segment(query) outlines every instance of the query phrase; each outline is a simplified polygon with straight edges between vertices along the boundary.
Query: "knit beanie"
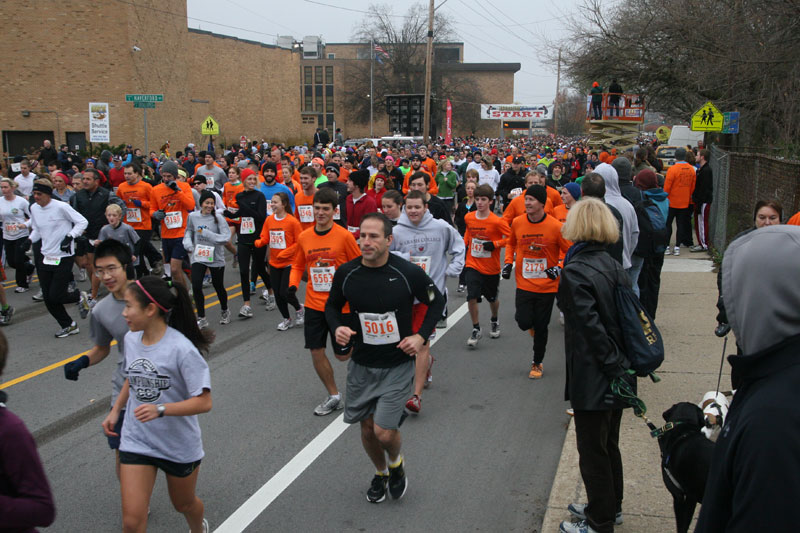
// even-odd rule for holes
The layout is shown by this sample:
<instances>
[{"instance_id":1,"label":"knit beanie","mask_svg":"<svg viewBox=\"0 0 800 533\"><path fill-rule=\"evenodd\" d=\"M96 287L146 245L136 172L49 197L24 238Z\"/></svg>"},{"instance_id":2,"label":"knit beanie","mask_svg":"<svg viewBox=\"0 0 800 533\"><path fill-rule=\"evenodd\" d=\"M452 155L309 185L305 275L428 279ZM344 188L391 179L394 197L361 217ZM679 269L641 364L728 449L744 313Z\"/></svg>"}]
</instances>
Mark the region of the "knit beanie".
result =
<instances>
[{"instance_id":1,"label":"knit beanie","mask_svg":"<svg viewBox=\"0 0 800 533\"><path fill-rule=\"evenodd\" d=\"M532 185L526 189L526 196L532 196L542 204L545 204L547 200L547 195L545 187L540 185Z\"/></svg>"},{"instance_id":2,"label":"knit beanie","mask_svg":"<svg viewBox=\"0 0 800 533\"><path fill-rule=\"evenodd\" d=\"M178 167L176 163L172 161L167 161L161 165L160 169L160 173L168 173L177 179L178 175Z\"/></svg>"},{"instance_id":3,"label":"knit beanie","mask_svg":"<svg viewBox=\"0 0 800 533\"><path fill-rule=\"evenodd\" d=\"M570 194L576 201L580 199L581 195L581 189L579 184L573 182L565 184L565 187Z\"/></svg>"}]
</instances>

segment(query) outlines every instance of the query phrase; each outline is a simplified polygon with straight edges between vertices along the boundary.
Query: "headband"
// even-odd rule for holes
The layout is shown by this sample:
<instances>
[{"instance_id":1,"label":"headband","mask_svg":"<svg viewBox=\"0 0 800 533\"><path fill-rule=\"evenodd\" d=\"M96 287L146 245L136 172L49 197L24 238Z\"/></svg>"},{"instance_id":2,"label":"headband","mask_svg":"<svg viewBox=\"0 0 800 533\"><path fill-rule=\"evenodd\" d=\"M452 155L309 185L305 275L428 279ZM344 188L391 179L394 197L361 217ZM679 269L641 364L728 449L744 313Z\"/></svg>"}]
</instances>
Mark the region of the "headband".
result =
<instances>
[{"instance_id":1,"label":"headband","mask_svg":"<svg viewBox=\"0 0 800 533\"><path fill-rule=\"evenodd\" d=\"M34 183L33 187L33 191L36 191L50 195L52 195L52 193L53 189L47 185L42 183Z\"/></svg>"},{"instance_id":2,"label":"headband","mask_svg":"<svg viewBox=\"0 0 800 533\"><path fill-rule=\"evenodd\" d=\"M142 285L138 279L135 282L152 303L153 303L161 310L165 313L169 313L169 310L156 301L153 297Z\"/></svg>"}]
</instances>

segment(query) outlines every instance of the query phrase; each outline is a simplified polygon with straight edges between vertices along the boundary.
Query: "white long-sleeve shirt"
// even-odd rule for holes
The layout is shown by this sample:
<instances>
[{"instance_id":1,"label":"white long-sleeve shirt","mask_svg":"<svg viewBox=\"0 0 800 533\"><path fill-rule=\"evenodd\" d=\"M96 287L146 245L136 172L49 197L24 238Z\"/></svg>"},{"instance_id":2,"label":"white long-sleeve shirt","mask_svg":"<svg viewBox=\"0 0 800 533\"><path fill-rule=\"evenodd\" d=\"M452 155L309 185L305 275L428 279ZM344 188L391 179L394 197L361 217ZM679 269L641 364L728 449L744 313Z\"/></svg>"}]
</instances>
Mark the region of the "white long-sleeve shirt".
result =
<instances>
[{"instance_id":1,"label":"white long-sleeve shirt","mask_svg":"<svg viewBox=\"0 0 800 533\"><path fill-rule=\"evenodd\" d=\"M28 237L29 233L28 226L28 219L30 215L28 202L22 196L16 196L10 201L5 199L5 197L0 197L0 219L3 225L3 239L12 241Z\"/></svg>"},{"instance_id":2,"label":"white long-sleeve shirt","mask_svg":"<svg viewBox=\"0 0 800 533\"><path fill-rule=\"evenodd\" d=\"M88 221L67 203L55 200L51 200L44 208L35 202L30 208L31 214L32 229L30 237L32 242L42 241L41 253L47 258L60 258L74 255L75 249L75 241L71 244L69 253L62 251L60 247L65 236L70 235L74 239L82 235L88 225Z\"/></svg>"}]
</instances>

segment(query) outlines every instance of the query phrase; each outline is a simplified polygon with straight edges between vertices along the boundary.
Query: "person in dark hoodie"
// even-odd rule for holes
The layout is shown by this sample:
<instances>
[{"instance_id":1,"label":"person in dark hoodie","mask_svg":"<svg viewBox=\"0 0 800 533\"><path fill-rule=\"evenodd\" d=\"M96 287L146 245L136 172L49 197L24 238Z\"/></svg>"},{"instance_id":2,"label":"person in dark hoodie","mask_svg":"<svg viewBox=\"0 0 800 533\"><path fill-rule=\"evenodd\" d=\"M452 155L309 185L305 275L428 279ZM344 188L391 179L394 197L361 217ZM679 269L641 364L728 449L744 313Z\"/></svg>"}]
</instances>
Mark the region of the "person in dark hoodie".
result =
<instances>
[{"instance_id":1,"label":"person in dark hoodie","mask_svg":"<svg viewBox=\"0 0 800 533\"><path fill-rule=\"evenodd\" d=\"M703 149L698 152L697 161L700 166L696 172L696 179L695 188L692 194L692 201L694 205L694 213L695 231L698 244L690 248L690 252L700 252L708 250L708 232L709 216L713 195L713 177L712 170L708 163L710 152L708 149Z\"/></svg>"},{"instance_id":2,"label":"person in dark hoodie","mask_svg":"<svg viewBox=\"0 0 800 533\"><path fill-rule=\"evenodd\" d=\"M645 257L642 266L638 279L639 297L641 304L649 314L655 320L660 288L660 277L664 259L664 254L657 254L652 256ZM654 202L659 209L665 221L667 220L669 201L666 192L659 186L656 173L650 167L638 172L634 180L634 185L641 190L644 196Z\"/></svg>"},{"instance_id":3,"label":"person in dark hoodie","mask_svg":"<svg viewBox=\"0 0 800 533\"><path fill-rule=\"evenodd\" d=\"M36 532L35 527L48 527L53 523L55 516L55 508L51 491L32 436L22 421L6 407L7 394L0 389L0 530L24 533ZM5 336L0 331L0 375L2 375L8 352L8 344Z\"/></svg>"},{"instance_id":4,"label":"person in dark hoodie","mask_svg":"<svg viewBox=\"0 0 800 533\"><path fill-rule=\"evenodd\" d=\"M797 278L797 266L800 262L800 227L776 225L740 236L729 244L722 263L722 290L728 317L742 354L729 356L732 385L736 392L722 430L717 441L695 533L771 531L796 531L798 518L786 508L800 491L800 453L800 411L797 406L800 395L797 385L800 381L800 285L786 281Z\"/></svg>"}]
</instances>

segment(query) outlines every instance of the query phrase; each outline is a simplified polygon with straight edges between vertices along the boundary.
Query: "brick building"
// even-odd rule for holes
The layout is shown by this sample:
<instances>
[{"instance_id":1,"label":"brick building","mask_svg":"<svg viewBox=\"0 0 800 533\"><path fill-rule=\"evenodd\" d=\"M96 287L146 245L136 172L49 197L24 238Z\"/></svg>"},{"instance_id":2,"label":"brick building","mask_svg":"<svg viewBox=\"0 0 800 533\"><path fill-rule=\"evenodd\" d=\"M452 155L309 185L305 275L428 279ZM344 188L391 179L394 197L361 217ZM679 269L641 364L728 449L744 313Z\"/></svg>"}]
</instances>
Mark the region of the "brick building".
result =
<instances>
[{"instance_id":1,"label":"brick building","mask_svg":"<svg viewBox=\"0 0 800 533\"><path fill-rule=\"evenodd\" d=\"M270 45L188 28L186 0L140 0L97 2L77 0L30 2L9 0L5 6L14 14L0 43L0 54L8 64L4 82L0 87L0 123L3 151L14 155L40 147L44 138L83 148L88 142L89 102L109 102L111 145L128 142L144 149L143 110L124 100L126 94L163 94L163 101L147 111L148 148L153 150L169 140L174 151L192 142L202 147L208 141L199 131L204 118L211 114L221 126L217 142L236 143L241 134L253 139L296 143L309 142L317 125L341 127L350 138L369 134L369 125L350 120L340 103L344 61L368 61L367 45L350 43L320 44L313 59L303 46ZM437 58L447 58L449 67L481 87L494 103L513 102L513 77L520 64L464 64L462 43L437 44ZM388 135L388 116L376 113L374 125L376 135ZM494 121L485 121L490 131L481 133L496 136ZM307 106L309 88L312 102Z\"/></svg>"}]
</instances>

